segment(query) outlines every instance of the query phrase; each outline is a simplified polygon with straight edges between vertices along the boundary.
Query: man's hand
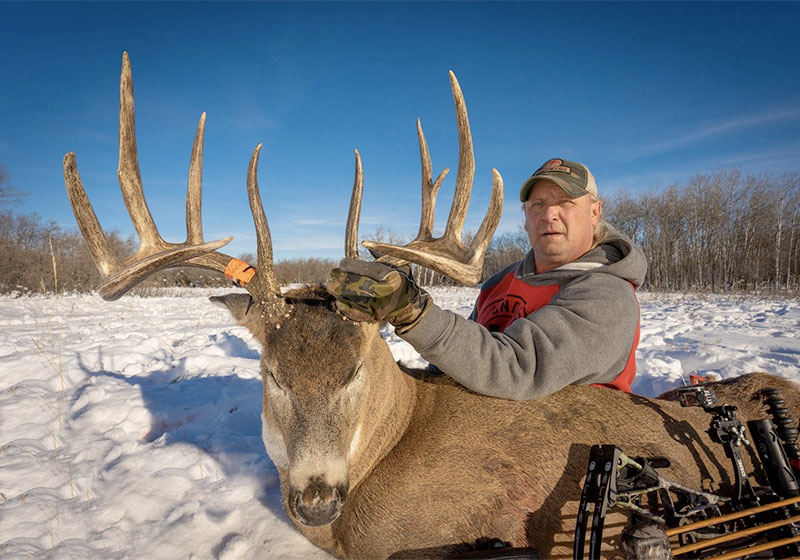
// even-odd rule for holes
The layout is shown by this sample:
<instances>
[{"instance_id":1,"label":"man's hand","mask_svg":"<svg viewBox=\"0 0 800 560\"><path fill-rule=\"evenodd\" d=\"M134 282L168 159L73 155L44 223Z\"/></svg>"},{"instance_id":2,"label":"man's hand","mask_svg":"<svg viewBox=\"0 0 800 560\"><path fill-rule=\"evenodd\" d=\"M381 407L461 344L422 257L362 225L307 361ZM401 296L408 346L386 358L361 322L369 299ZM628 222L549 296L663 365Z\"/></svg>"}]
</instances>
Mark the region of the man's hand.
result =
<instances>
[{"instance_id":1,"label":"man's hand","mask_svg":"<svg viewBox=\"0 0 800 560\"><path fill-rule=\"evenodd\" d=\"M331 272L331 278L326 285L327 290L337 298L337 306L342 313L356 321L387 320L394 325L398 334L406 332L415 326L427 311L432 301L429 294L417 286L412 277L410 267L399 268L374 262L365 262L346 257Z\"/></svg>"}]
</instances>

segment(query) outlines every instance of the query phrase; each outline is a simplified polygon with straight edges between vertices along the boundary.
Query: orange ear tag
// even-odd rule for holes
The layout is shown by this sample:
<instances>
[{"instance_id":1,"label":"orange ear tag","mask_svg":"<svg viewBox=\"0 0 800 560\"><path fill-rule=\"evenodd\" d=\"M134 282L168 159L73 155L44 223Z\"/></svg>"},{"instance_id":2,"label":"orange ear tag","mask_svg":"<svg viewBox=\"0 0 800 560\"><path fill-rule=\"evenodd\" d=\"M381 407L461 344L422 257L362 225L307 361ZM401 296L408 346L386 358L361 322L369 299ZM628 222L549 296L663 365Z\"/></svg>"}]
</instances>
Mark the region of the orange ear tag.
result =
<instances>
[{"instance_id":1,"label":"orange ear tag","mask_svg":"<svg viewBox=\"0 0 800 560\"><path fill-rule=\"evenodd\" d=\"M693 374L690 374L690 382L691 386L695 386L704 384L710 381L709 377L706 377Z\"/></svg>"},{"instance_id":2,"label":"orange ear tag","mask_svg":"<svg viewBox=\"0 0 800 560\"><path fill-rule=\"evenodd\" d=\"M225 276L231 279L237 286L242 287L252 279L256 272L256 269L243 260L232 258L227 265L224 271Z\"/></svg>"}]
</instances>

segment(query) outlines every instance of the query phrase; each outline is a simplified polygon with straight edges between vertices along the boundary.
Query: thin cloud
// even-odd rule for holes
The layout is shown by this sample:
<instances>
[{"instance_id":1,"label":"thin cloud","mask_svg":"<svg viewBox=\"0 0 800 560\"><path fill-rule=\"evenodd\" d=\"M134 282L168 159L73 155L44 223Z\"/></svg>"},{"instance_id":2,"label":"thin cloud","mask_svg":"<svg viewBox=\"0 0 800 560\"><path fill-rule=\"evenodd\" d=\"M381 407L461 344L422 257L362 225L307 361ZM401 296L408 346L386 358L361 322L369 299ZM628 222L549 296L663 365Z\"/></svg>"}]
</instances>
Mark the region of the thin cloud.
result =
<instances>
[{"instance_id":1,"label":"thin cloud","mask_svg":"<svg viewBox=\"0 0 800 560\"><path fill-rule=\"evenodd\" d=\"M283 233L273 236L273 249L276 254L285 255L295 252L322 251L338 251L344 253L344 233L338 234L327 234L317 231L304 235L292 235L288 233ZM221 250L226 253L236 255L246 253L256 254L257 248L257 242L254 234L250 232L235 232L233 241ZM224 235L220 234L216 235L210 234L205 235L206 239L217 239L231 234L226 232Z\"/></svg>"},{"instance_id":2,"label":"thin cloud","mask_svg":"<svg viewBox=\"0 0 800 560\"><path fill-rule=\"evenodd\" d=\"M778 173L789 172L800 172L800 161L797 156L800 151L800 142L794 142L790 144L783 144L771 150L733 154L727 157L721 163L726 166L741 166L746 170L755 165L754 171L764 171L769 173L774 171Z\"/></svg>"},{"instance_id":3,"label":"thin cloud","mask_svg":"<svg viewBox=\"0 0 800 560\"><path fill-rule=\"evenodd\" d=\"M376 226L387 222L385 219L372 215L362 215L359 221L360 225L367 225Z\"/></svg>"},{"instance_id":4,"label":"thin cloud","mask_svg":"<svg viewBox=\"0 0 800 560\"><path fill-rule=\"evenodd\" d=\"M764 172L778 174L789 172L800 172L800 165L796 155L800 150L800 142L794 142L773 149L733 154L720 158L701 158L688 161L679 166L670 165L668 169L658 169L648 173L629 174L603 179L602 194L610 194L620 190L637 191L654 187L664 187L685 181L697 173L710 173L721 169L739 168L745 173L757 173Z\"/></svg>"},{"instance_id":5,"label":"thin cloud","mask_svg":"<svg viewBox=\"0 0 800 560\"><path fill-rule=\"evenodd\" d=\"M344 228L346 223L347 215L335 218L317 218L299 217L289 218L285 223L290 227L292 226L305 228L310 227L327 227ZM361 216L359 219L359 225L380 225L386 221L374 216Z\"/></svg>"},{"instance_id":6,"label":"thin cloud","mask_svg":"<svg viewBox=\"0 0 800 560\"><path fill-rule=\"evenodd\" d=\"M344 252L344 233L340 235L322 235L316 234L303 237L279 237L274 240L275 250L283 252L317 250L328 250L337 249Z\"/></svg>"},{"instance_id":7,"label":"thin cloud","mask_svg":"<svg viewBox=\"0 0 800 560\"><path fill-rule=\"evenodd\" d=\"M288 222L292 225L306 227L311 227L318 226L322 227L331 226L344 226L344 220L339 218L335 219L309 218L293 218Z\"/></svg>"},{"instance_id":8,"label":"thin cloud","mask_svg":"<svg viewBox=\"0 0 800 560\"><path fill-rule=\"evenodd\" d=\"M788 121L800 118L800 106L789 109L777 110L746 116L742 116L719 123L709 125L681 136L643 146L640 151L640 155L652 155L671 152L699 142L708 138L721 135L733 131L751 128L778 121Z\"/></svg>"}]
</instances>

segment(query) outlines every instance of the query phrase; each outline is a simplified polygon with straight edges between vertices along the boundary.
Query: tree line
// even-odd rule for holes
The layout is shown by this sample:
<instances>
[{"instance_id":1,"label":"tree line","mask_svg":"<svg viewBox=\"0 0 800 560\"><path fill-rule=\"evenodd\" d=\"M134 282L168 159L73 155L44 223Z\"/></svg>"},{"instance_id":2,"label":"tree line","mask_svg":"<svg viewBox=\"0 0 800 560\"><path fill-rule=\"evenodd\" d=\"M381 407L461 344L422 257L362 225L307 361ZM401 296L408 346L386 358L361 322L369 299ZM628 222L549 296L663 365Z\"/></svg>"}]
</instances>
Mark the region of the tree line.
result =
<instances>
[{"instance_id":1,"label":"tree line","mask_svg":"<svg viewBox=\"0 0 800 560\"><path fill-rule=\"evenodd\" d=\"M604 213L609 222L643 247L649 266L644 288L653 290L735 292L769 291L796 294L800 289L800 175L745 175L735 169L696 176L682 184L675 184L666 188L633 194L621 192L604 200ZM0 165L0 293L53 293L89 291L100 282L100 275L78 230L66 230L33 214L22 214L14 210L24 195L11 185L8 170ZM164 286L230 286L230 282L222 274L198 268L182 267L165 270L144 281L133 292L145 295ZM488 248L484 265L484 279L511 263L522 258L531 246L521 226L518 231L495 236ZM280 260L275 263L276 276L281 284L325 282L336 260L322 258ZM133 253L137 246L135 239L112 231L107 236L116 255L123 258ZM416 279L425 286L453 283L433 271L414 266ZM410 241L382 227L365 238L395 244L402 244ZM256 259L252 254L238 255L252 264ZM361 258L372 258L365 250Z\"/></svg>"},{"instance_id":2,"label":"tree line","mask_svg":"<svg viewBox=\"0 0 800 560\"><path fill-rule=\"evenodd\" d=\"M648 259L648 272L645 287L655 290L728 292L751 291L768 291L796 293L800 290L800 175L745 175L736 169L706 174L698 174L683 184L677 184L655 192L633 195L623 192L611 198L606 206L607 219L641 246Z\"/></svg>"}]
</instances>

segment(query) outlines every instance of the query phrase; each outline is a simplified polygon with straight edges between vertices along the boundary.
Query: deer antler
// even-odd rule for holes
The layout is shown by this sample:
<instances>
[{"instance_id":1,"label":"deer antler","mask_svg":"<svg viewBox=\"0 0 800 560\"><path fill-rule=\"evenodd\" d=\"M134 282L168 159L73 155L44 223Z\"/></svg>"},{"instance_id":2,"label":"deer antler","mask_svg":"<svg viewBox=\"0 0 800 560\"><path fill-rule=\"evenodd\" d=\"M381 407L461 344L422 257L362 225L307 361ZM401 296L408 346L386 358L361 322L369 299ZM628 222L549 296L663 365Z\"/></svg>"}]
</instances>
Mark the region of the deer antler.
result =
<instances>
[{"instance_id":1,"label":"deer antler","mask_svg":"<svg viewBox=\"0 0 800 560\"><path fill-rule=\"evenodd\" d=\"M119 163L118 176L122 195L140 241L139 249L131 256L120 262L114 255L87 196L77 169L75 154L71 152L64 156L64 173L66 188L77 222L103 278L97 289L103 299L115 300L141 281L157 271L174 266L196 266L221 272L242 282L253 297L262 304L273 303L270 311L280 311L284 304L273 268L271 238L261 202L256 176L260 144L255 150L250 161L247 184L249 198L257 233L259 268L256 272L244 262L216 251L230 241L232 237L210 242L203 242L201 210L202 165L205 113L200 118L192 150L186 201L187 240L183 243L167 243L160 235L145 200L139 167L135 134L134 102L131 65L126 51L123 55L120 85L119 138ZM249 273L238 277L233 271L237 264L240 269L250 268Z\"/></svg>"},{"instance_id":2,"label":"deer antler","mask_svg":"<svg viewBox=\"0 0 800 560\"><path fill-rule=\"evenodd\" d=\"M380 256L379 261L394 264L415 263L432 269L464 285L473 285L480 281L486 249L500 221L503 203L503 179L496 169L492 170L493 179L491 199L487 212L474 238L468 247L462 241L463 228L472 188L475 168L471 134L466 107L461 89L454 73L449 73L457 117L459 141L459 160L454 197L444 234L436 239L432 236L436 197L442 182L450 169L445 169L433 181L430 155L419 118L417 124L422 170L422 212L419 231L416 238L404 246L392 245L364 240L361 244ZM353 249L358 229L358 214L363 186L360 156L356 150L356 175L346 233L346 255L355 258L357 251Z\"/></svg>"}]
</instances>

